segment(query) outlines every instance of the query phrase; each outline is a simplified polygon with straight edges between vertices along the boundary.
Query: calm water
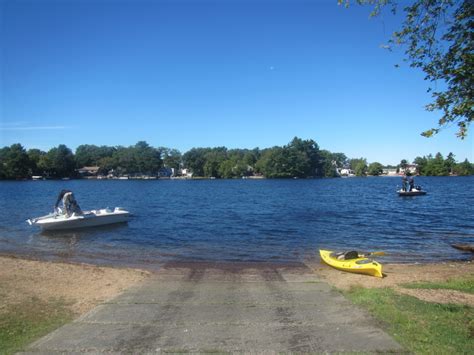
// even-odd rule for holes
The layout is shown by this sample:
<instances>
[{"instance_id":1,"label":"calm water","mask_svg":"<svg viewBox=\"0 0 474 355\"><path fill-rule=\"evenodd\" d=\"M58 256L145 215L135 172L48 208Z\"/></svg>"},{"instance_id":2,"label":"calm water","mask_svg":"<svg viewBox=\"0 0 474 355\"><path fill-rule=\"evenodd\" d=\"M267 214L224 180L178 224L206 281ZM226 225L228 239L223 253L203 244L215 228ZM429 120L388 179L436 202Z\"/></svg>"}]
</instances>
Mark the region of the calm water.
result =
<instances>
[{"instance_id":1,"label":"calm water","mask_svg":"<svg viewBox=\"0 0 474 355\"><path fill-rule=\"evenodd\" d=\"M382 260L393 262L424 262L444 260L467 260L471 255L452 248L453 243L474 243L474 177L455 177L417 178L416 182L430 192L425 196L402 198L395 193L401 179L384 177L310 180L213 180L191 181L164 180L138 181L89 181L85 180L51 181L0 182L0 254L32 255L36 257L102 264L156 267L171 260L250 261L301 261L315 256L319 248L369 250L383 250L390 254ZM67 232L43 233L24 222L27 218L40 216L50 212L59 191L64 188L73 190L81 207L87 209L121 206L135 214L128 224Z\"/></svg>"}]
</instances>

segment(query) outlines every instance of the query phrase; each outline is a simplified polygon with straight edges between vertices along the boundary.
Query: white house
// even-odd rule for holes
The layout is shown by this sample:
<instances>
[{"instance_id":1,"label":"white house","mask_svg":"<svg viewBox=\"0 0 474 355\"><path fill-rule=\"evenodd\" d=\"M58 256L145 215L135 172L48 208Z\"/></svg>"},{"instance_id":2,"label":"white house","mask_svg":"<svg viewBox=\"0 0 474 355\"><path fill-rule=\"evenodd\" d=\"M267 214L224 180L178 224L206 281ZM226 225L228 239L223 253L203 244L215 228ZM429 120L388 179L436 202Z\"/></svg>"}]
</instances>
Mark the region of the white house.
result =
<instances>
[{"instance_id":1,"label":"white house","mask_svg":"<svg viewBox=\"0 0 474 355\"><path fill-rule=\"evenodd\" d=\"M184 168L182 169L181 170L181 175L184 176L191 178L193 175L193 174L189 169L185 168Z\"/></svg>"},{"instance_id":2,"label":"white house","mask_svg":"<svg viewBox=\"0 0 474 355\"><path fill-rule=\"evenodd\" d=\"M349 168L342 168L344 169L340 169L339 174L342 176L354 176L355 174L353 170Z\"/></svg>"}]
</instances>

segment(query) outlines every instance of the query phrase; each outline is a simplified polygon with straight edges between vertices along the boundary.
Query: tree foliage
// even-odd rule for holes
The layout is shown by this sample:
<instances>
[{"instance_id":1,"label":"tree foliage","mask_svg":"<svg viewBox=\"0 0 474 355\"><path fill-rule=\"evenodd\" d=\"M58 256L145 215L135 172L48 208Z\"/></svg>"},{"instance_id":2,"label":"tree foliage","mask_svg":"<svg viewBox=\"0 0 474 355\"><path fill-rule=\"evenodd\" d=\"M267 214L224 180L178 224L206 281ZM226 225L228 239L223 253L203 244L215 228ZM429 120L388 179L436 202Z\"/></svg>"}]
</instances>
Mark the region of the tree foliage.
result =
<instances>
[{"instance_id":1,"label":"tree foliage","mask_svg":"<svg viewBox=\"0 0 474 355\"><path fill-rule=\"evenodd\" d=\"M190 169L193 173L193 176L224 178L239 178L250 175L253 173L257 160L260 155L258 148L253 150L243 149L233 149L229 150L224 147L218 147L216 148L193 148L183 155L183 166Z\"/></svg>"},{"instance_id":2,"label":"tree foliage","mask_svg":"<svg viewBox=\"0 0 474 355\"><path fill-rule=\"evenodd\" d=\"M470 163L467 158L464 161L460 163L455 165L453 169L453 173L460 176L474 175L474 164Z\"/></svg>"},{"instance_id":3,"label":"tree foliage","mask_svg":"<svg viewBox=\"0 0 474 355\"><path fill-rule=\"evenodd\" d=\"M155 148L143 141L128 147L119 146L115 147L84 145L77 147L75 155L66 145L60 145L46 152L36 149L25 150L21 144L14 144L0 149L0 179L25 179L35 175L41 175L47 178L55 178L74 177L78 175L77 170L85 164L99 167L99 174L119 176L157 176L162 167L175 168L175 174L179 174L180 168L190 169L195 177L240 178L255 175L270 178L292 178L335 177L339 176L338 169L351 168L357 176L381 175L383 166L377 162L368 164L366 158L350 159L343 153L333 153L327 150L320 150L318 145L313 139L306 140L296 137L286 145L263 149L229 149L225 147L207 148L194 148L182 155L178 150L163 147ZM457 164L454 154L449 153L445 159L439 152L436 156L417 157L414 162L418 167L418 173L422 175L474 175L474 166L467 160ZM408 160L402 160L400 164L405 170L408 165Z\"/></svg>"},{"instance_id":4,"label":"tree foliage","mask_svg":"<svg viewBox=\"0 0 474 355\"><path fill-rule=\"evenodd\" d=\"M436 128L432 128L422 133L423 136L430 137L451 124L458 124L457 136L462 139L466 137L469 126L473 119L473 99L474 77L471 72L474 64L474 0L411 0L409 5L404 8L405 18L401 28L393 34L389 48L396 46L402 46L405 50L406 60L411 67L422 69L425 74L425 79L431 83L428 89L432 94L433 101L425 107L429 111L435 111L441 114ZM385 6L389 5L394 13L403 2L395 0L356 0L360 4L373 6L372 16L377 16ZM339 4L349 5L351 0L338 0Z\"/></svg>"},{"instance_id":5,"label":"tree foliage","mask_svg":"<svg viewBox=\"0 0 474 355\"><path fill-rule=\"evenodd\" d=\"M204 166L206 162L206 158L205 157L207 152L211 151L211 148L193 148L187 152L183 156L183 165L191 170L195 176L204 176Z\"/></svg>"},{"instance_id":6,"label":"tree foliage","mask_svg":"<svg viewBox=\"0 0 474 355\"><path fill-rule=\"evenodd\" d=\"M114 175L156 175L163 165L163 162L161 158L161 152L159 149L152 147L145 141L140 141L133 146L125 147L121 146L115 147L112 154L104 156L98 160L98 165L103 173L110 172L112 171Z\"/></svg>"},{"instance_id":7,"label":"tree foliage","mask_svg":"<svg viewBox=\"0 0 474 355\"><path fill-rule=\"evenodd\" d=\"M40 166L40 162L43 160L46 153L38 149L31 149L27 151L28 156L30 161L31 175L36 176L34 175L39 176L43 174L43 171Z\"/></svg>"},{"instance_id":8,"label":"tree foliage","mask_svg":"<svg viewBox=\"0 0 474 355\"><path fill-rule=\"evenodd\" d=\"M30 172L31 162L28 155L26 151L21 144L14 144L9 147L5 147L0 150L0 178L7 179L20 179L29 177L31 174Z\"/></svg>"},{"instance_id":9,"label":"tree foliage","mask_svg":"<svg viewBox=\"0 0 474 355\"><path fill-rule=\"evenodd\" d=\"M377 176L381 175L383 171L383 166L381 163L377 162L374 162L368 165L367 173L368 175Z\"/></svg>"},{"instance_id":10,"label":"tree foliage","mask_svg":"<svg viewBox=\"0 0 474 355\"><path fill-rule=\"evenodd\" d=\"M161 157L161 152L144 141L140 141L133 147L128 149L131 154L132 165L131 172L142 174L155 175L163 165Z\"/></svg>"},{"instance_id":11,"label":"tree foliage","mask_svg":"<svg viewBox=\"0 0 474 355\"><path fill-rule=\"evenodd\" d=\"M180 169L182 160L182 155L180 151L176 149L172 149L164 147L159 147L158 150L161 154L161 158L163 161L163 165L168 168L172 168L176 170Z\"/></svg>"},{"instance_id":12,"label":"tree foliage","mask_svg":"<svg viewBox=\"0 0 474 355\"><path fill-rule=\"evenodd\" d=\"M367 164L367 160L364 158L360 158L358 159L350 159L349 161L349 165L350 167L354 172L356 176L366 176L367 174L368 165Z\"/></svg>"},{"instance_id":13,"label":"tree foliage","mask_svg":"<svg viewBox=\"0 0 474 355\"><path fill-rule=\"evenodd\" d=\"M263 151L261 156L256 165L256 170L267 177L274 178L296 178L324 176L322 157L320 153L319 148L315 141L311 140L305 140L295 137L289 144L282 147L274 147Z\"/></svg>"},{"instance_id":14,"label":"tree foliage","mask_svg":"<svg viewBox=\"0 0 474 355\"><path fill-rule=\"evenodd\" d=\"M327 150L320 150L322 170L324 173L324 177L339 177L338 169L341 169L348 165L348 159L344 153L333 153Z\"/></svg>"},{"instance_id":15,"label":"tree foliage","mask_svg":"<svg viewBox=\"0 0 474 355\"><path fill-rule=\"evenodd\" d=\"M68 177L74 177L76 168L75 159L73 153L67 146L62 144L57 147L53 148L46 153L40 160L39 165L41 170L43 170L46 176L55 178Z\"/></svg>"},{"instance_id":16,"label":"tree foliage","mask_svg":"<svg viewBox=\"0 0 474 355\"><path fill-rule=\"evenodd\" d=\"M445 159L442 154L438 152L434 157L431 155L420 157L415 158L414 163L417 164L417 170L418 174L426 176L446 176L451 174L458 175L474 175L474 164L471 164L467 159L460 163L456 162L454 154L450 153Z\"/></svg>"},{"instance_id":17,"label":"tree foliage","mask_svg":"<svg viewBox=\"0 0 474 355\"><path fill-rule=\"evenodd\" d=\"M89 145L81 145L77 147L75 154L76 165L79 167L92 166L98 166L100 161L105 158L109 158L112 157L116 150L114 147L103 146Z\"/></svg>"}]
</instances>

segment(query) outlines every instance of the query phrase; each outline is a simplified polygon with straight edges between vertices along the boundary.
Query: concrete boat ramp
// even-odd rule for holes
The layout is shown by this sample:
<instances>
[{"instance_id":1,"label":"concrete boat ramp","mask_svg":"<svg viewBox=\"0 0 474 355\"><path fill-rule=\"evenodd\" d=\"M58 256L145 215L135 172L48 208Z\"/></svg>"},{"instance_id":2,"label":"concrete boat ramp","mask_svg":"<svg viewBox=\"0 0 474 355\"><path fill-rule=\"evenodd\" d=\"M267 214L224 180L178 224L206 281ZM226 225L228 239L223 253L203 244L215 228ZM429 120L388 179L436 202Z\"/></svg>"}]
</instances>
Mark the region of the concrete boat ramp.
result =
<instances>
[{"instance_id":1,"label":"concrete boat ramp","mask_svg":"<svg viewBox=\"0 0 474 355\"><path fill-rule=\"evenodd\" d=\"M25 353L131 353L135 354L163 352L317 352L403 352L402 348L389 336L365 313L351 304L339 293L323 282L305 264L237 263L172 263L167 265L140 286L128 290L118 297L97 307L77 320L62 327L36 342Z\"/></svg>"}]
</instances>

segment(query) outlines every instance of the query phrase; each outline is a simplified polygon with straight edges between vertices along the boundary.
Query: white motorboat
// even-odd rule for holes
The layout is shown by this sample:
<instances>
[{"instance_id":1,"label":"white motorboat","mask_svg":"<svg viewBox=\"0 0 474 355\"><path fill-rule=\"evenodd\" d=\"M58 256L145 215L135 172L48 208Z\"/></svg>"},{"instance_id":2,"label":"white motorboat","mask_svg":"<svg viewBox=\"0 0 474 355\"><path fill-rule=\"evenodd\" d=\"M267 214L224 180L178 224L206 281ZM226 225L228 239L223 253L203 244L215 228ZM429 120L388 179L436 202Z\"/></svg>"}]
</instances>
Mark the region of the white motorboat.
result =
<instances>
[{"instance_id":1,"label":"white motorboat","mask_svg":"<svg viewBox=\"0 0 474 355\"><path fill-rule=\"evenodd\" d=\"M70 217L65 214L57 211L41 217L26 220L30 225L39 226L43 230L61 230L82 228L99 226L118 223L127 222L131 213L117 206L114 210L108 208L88 211L84 211L80 214L73 213Z\"/></svg>"}]
</instances>

